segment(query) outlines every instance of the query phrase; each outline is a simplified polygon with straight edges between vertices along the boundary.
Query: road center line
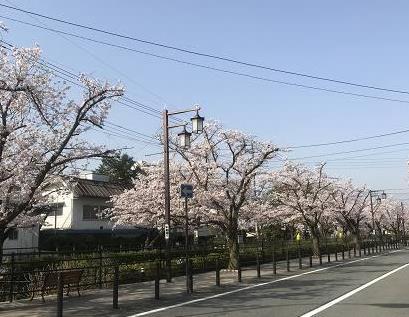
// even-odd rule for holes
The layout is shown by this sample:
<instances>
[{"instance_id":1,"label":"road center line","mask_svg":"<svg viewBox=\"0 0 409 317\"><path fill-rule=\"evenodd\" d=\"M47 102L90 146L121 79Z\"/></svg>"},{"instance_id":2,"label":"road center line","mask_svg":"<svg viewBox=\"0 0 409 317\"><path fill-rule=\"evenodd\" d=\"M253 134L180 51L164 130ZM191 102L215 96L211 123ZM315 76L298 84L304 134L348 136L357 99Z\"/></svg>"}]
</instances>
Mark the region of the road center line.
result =
<instances>
[{"instance_id":1,"label":"road center line","mask_svg":"<svg viewBox=\"0 0 409 317\"><path fill-rule=\"evenodd\" d=\"M359 262L375 258L381 255L372 256L355 260L334 265L298 274L289 276L275 280L262 283L256 284L234 290L221 293L193 300L159 308L131 315L127 317L135 317L144 316L168 310L192 304L213 299L236 293L259 287L265 286L287 280L290 280L299 277L323 271L338 267L344 266L350 264ZM388 253L394 253L400 250L396 250Z\"/></svg>"},{"instance_id":2,"label":"road center line","mask_svg":"<svg viewBox=\"0 0 409 317\"><path fill-rule=\"evenodd\" d=\"M301 317L310 317L314 316L319 313L344 300L359 292L389 276L409 266L409 263L406 264L401 266L389 272L384 274L365 284L333 300L324 305L317 308L307 313L300 316Z\"/></svg>"}]
</instances>

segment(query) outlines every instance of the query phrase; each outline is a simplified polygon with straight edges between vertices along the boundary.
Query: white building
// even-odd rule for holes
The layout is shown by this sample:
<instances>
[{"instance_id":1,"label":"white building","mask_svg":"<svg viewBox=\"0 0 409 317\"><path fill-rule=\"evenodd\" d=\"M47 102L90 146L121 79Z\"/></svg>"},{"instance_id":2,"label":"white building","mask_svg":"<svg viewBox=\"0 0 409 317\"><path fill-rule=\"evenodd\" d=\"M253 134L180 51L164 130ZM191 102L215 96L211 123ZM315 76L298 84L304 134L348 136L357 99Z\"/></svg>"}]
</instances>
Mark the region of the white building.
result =
<instances>
[{"instance_id":1,"label":"white building","mask_svg":"<svg viewBox=\"0 0 409 317\"><path fill-rule=\"evenodd\" d=\"M11 229L8 233L8 237L3 243L3 254L14 253L26 253L33 252L38 250L39 236L39 225L34 225L29 227L19 228L15 228Z\"/></svg>"},{"instance_id":2,"label":"white building","mask_svg":"<svg viewBox=\"0 0 409 317\"><path fill-rule=\"evenodd\" d=\"M81 232L92 233L96 231L99 233L107 232L111 233L114 224L100 215L103 209L109 207L109 201L112 196L120 193L126 188L121 185L110 183L107 176L100 175L93 173L81 174L80 177L66 182L62 184L61 188L51 195L51 203L53 211L49 213L41 227L41 230L61 230L75 234ZM39 246L39 239L40 225L35 225L30 227L18 228L12 229L3 244L4 253L17 253L37 251ZM122 227L115 231L121 233L121 229L130 231L131 227Z\"/></svg>"},{"instance_id":3,"label":"white building","mask_svg":"<svg viewBox=\"0 0 409 317\"><path fill-rule=\"evenodd\" d=\"M56 195L52 196L53 211L48 216L41 230L53 229L56 230L74 230L78 231L87 230L112 230L114 224L102 216L101 213L104 209L109 207L109 201L112 196L121 193L125 188L121 185L110 183L108 177L92 173L83 174L78 178L64 184L64 188Z\"/></svg>"}]
</instances>

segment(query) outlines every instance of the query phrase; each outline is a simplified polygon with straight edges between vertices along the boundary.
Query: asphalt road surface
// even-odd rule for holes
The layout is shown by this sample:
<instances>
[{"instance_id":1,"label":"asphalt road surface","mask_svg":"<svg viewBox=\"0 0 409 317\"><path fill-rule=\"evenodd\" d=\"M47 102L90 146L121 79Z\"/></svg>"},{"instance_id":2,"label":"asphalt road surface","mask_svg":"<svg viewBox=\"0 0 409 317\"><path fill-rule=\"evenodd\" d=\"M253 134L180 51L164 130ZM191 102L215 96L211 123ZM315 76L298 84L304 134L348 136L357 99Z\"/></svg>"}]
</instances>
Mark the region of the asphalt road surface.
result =
<instances>
[{"instance_id":1,"label":"asphalt road surface","mask_svg":"<svg viewBox=\"0 0 409 317\"><path fill-rule=\"evenodd\" d=\"M131 316L152 316L156 317L197 316L205 317L218 316L254 316L258 317L287 316L300 316L304 317L315 316L325 317L350 316L369 317L386 316L390 317L399 316L409 317L409 250L401 250L384 255L375 256L368 258L360 258L328 267L318 268L308 271L300 271L290 276L282 277L276 280L266 280L259 283L246 285L239 289L207 297L197 298L173 305L165 306L152 310L147 310Z\"/></svg>"}]
</instances>

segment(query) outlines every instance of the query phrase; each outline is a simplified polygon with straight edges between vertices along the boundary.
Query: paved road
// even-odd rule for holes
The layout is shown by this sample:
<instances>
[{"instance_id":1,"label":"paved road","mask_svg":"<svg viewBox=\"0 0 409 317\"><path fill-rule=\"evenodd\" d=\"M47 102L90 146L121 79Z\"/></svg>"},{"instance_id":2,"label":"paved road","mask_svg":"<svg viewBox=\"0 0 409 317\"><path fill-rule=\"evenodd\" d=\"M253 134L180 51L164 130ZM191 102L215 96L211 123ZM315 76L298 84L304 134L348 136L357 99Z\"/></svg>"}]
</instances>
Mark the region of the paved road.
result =
<instances>
[{"instance_id":1,"label":"paved road","mask_svg":"<svg viewBox=\"0 0 409 317\"><path fill-rule=\"evenodd\" d=\"M363 258L354 258L334 263L334 256L331 264L326 264L321 268L315 261L313 269L305 269L308 259L304 264L304 269L298 270L298 263L294 260L290 274L285 271L285 263L281 263L276 277L272 274L271 265L262 266L262 279L256 279L254 269L243 271L243 283L236 283L234 273L223 272L222 277L222 288L214 287L214 273L206 273L195 277L195 292L191 297L184 294L184 277L175 278L173 283L161 283L161 300L154 300L152 282L120 286L120 310L112 310L112 290L89 291L81 297L74 296L64 299L64 316L110 316L123 317L138 316L167 317L198 316L202 317L221 316L254 316L258 317L269 316L318 316L323 317L336 316L373 316L409 316L409 250L400 250L387 254ZM55 316L55 299L52 295L44 304L39 300L29 301L17 301L11 304L0 303L0 317L45 316Z\"/></svg>"},{"instance_id":2,"label":"paved road","mask_svg":"<svg viewBox=\"0 0 409 317\"><path fill-rule=\"evenodd\" d=\"M305 272L303 275L292 278L256 286L223 296L168 309L146 315L155 316L179 316L238 316L255 316L259 317L268 316L335 316L372 316L409 316L409 265L392 274L326 309L317 313L308 313L334 300L379 277L397 268L409 263L409 251L404 250L385 256L379 256L368 259L359 260L349 264L343 264L318 271Z\"/></svg>"}]
</instances>

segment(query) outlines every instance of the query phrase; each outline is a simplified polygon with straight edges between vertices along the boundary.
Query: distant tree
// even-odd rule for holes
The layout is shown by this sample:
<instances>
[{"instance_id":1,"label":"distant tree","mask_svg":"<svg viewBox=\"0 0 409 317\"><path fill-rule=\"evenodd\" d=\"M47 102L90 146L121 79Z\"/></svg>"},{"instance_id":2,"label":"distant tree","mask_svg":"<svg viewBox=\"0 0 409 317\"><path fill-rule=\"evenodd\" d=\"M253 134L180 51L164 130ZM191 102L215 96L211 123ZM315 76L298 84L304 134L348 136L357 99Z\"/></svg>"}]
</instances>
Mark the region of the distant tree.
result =
<instances>
[{"instance_id":1,"label":"distant tree","mask_svg":"<svg viewBox=\"0 0 409 317\"><path fill-rule=\"evenodd\" d=\"M275 186L272 197L272 202L278 205L275 215L286 225L295 223L302 224L308 227L313 241L313 251L315 255L319 255L322 235L322 223L328 223L333 214L331 209L332 205L332 195L334 188L334 180L329 177L324 171L325 164L321 164L313 169L300 164L287 163L281 170L274 172Z\"/></svg>"},{"instance_id":2,"label":"distant tree","mask_svg":"<svg viewBox=\"0 0 409 317\"><path fill-rule=\"evenodd\" d=\"M101 164L95 171L96 173L104 175L109 176L111 181L121 183L127 185L132 185L133 181L142 171L132 157L125 153L119 154L112 157L106 157L102 158Z\"/></svg>"},{"instance_id":3,"label":"distant tree","mask_svg":"<svg viewBox=\"0 0 409 317\"><path fill-rule=\"evenodd\" d=\"M365 222L370 222L370 199L369 192L365 186L358 187L353 185L352 180L340 181L335 184L335 189L332 194L333 204L332 208L333 210L333 215L337 223L347 230L351 234L353 242L357 249L359 250L361 246L361 242L362 230Z\"/></svg>"}]
</instances>

